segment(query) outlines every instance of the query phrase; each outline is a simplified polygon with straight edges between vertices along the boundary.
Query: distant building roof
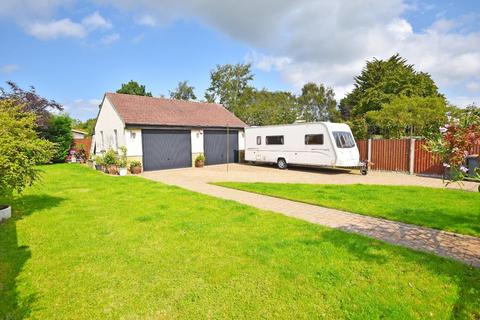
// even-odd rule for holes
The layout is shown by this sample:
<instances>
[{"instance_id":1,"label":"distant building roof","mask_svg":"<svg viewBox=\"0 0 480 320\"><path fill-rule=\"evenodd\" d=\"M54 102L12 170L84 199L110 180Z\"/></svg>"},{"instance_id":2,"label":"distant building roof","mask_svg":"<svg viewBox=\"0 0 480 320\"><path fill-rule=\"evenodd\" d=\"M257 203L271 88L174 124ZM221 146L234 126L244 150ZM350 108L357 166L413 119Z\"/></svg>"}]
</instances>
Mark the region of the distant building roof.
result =
<instances>
[{"instance_id":1,"label":"distant building roof","mask_svg":"<svg viewBox=\"0 0 480 320\"><path fill-rule=\"evenodd\" d=\"M82 134L87 135L88 133L84 131L76 129L71 129L72 132L78 133Z\"/></svg>"},{"instance_id":2,"label":"distant building roof","mask_svg":"<svg viewBox=\"0 0 480 320\"><path fill-rule=\"evenodd\" d=\"M232 127L241 128L246 127L246 124L220 104L179 100L151 97L114 93L106 93L106 97L113 105L115 109L126 125L184 126L215 127Z\"/></svg>"}]
</instances>

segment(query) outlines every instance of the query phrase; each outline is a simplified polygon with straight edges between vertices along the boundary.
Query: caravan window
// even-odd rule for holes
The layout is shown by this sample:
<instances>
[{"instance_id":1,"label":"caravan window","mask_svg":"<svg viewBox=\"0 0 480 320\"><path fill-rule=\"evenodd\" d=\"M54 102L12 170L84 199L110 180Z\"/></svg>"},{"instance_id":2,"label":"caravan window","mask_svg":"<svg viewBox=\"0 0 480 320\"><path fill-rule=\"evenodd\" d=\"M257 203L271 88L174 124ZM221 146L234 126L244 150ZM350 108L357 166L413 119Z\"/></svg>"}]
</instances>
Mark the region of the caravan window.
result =
<instances>
[{"instance_id":1,"label":"caravan window","mask_svg":"<svg viewBox=\"0 0 480 320\"><path fill-rule=\"evenodd\" d=\"M334 140L335 138L336 146L339 148L351 148L355 147L355 142L350 132L333 132Z\"/></svg>"},{"instance_id":2,"label":"caravan window","mask_svg":"<svg viewBox=\"0 0 480 320\"><path fill-rule=\"evenodd\" d=\"M261 145L261 136L258 136L257 135L256 140L257 145Z\"/></svg>"},{"instance_id":3,"label":"caravan window","mask_svg":"<svg viewBox=\"0 0 480 320\"><path fill-rule=\"evenodd\" d=\"M266 144L269 145L283 145L284 143L284 136L267 136L266 139Z\"/></svg>"},{"instance_id":4,"label":"caravan window","mask_svg":"<svg viewBox=\"0 0 480 320\"><path fill-rule=\"evenodd\" d=\"M305 136L305 145L323 145L324 143L324 138L323 134L308 134L306 135Z\"/></svg>"}]
</instances>

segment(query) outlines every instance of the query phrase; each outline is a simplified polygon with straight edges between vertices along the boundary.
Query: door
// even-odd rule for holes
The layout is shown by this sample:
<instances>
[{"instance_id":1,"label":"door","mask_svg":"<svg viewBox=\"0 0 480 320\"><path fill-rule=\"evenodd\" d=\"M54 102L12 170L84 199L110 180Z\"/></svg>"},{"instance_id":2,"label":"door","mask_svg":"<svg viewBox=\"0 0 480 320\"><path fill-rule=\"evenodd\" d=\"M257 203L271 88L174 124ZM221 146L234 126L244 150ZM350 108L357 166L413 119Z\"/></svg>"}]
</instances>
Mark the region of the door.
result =
<instances>
[{"instance_id":1,"label":"door","mask_svg":"<svg viewBox=\"0 0 480 320\"><path fill-rule=\"evenodd\" d=\"M144 171L189 167L192 167L191 154L191 134L190 130L152 130L142 130L143 160Z\"/></svg>"},{"instance_id":2,"label":"door","mask_svg":"<svg viewBox=\"0 0 480 320\"><path fill-rule=\"evenodd\" d=\"M229 163L238 162L238 131L234 130L229 130L227 134L227 130L204 130L204 143L205 163L206 165L221 164L229 162Z\"/></svg>"}]
</instances>

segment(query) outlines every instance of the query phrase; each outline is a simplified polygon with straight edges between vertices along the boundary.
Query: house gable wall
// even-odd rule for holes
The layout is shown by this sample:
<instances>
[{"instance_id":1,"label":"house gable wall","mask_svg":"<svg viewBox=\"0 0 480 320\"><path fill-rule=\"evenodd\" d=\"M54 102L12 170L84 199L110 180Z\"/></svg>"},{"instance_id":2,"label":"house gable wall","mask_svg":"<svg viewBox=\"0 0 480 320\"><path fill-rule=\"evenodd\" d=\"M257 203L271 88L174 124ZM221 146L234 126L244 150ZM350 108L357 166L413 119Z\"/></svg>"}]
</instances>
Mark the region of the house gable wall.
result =
<instances>
[{"instance_id":1,"label":"house gable wall","mask_svg":"<svg viewBox=\"0 0 480 320\"><path fill-rule=\"evenodd\" d=\"M98 154L111 148L115 150L126 144L125 133L125 125L106 96L102 103L95 127L95 133L96 153Z\"/></svg>"}]
</instances>

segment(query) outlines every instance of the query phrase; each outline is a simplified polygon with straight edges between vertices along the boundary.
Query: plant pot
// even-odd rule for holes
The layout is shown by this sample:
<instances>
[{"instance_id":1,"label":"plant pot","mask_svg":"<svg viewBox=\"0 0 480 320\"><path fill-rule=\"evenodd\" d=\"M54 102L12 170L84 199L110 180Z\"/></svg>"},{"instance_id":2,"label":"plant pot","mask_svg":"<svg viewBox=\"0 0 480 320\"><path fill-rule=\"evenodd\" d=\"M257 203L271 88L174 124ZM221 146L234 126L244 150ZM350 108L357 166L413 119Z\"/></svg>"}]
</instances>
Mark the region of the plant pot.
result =
<instances>
[{"instance_id":1,"label":"plant pot","mask_svg":"<svg viewBox=\"0 0 480 320\"><path fill-rule=\"evenodd\" d=\"M11 217L11 207L8 205L1 205L0 203L0 221L7 219Z\"/></svg>"},{"instance_id":2,"label":"plant pot","mask_svg":"<svg viewBox=\"0 0 480 320\"><path fill-rule=\"evenodd\" d=\"M200 168L204 167L204 160L195 160L195 167Z\"/></svg>"},{"instance_id":3,"label":"plant pot","mask_svg":"<svg viewBox=\"0 0 480 320\"><path fill-rule=\"evenodd\" d=\"M108 165L106 168L108 174L115 175L119 174L118 173L118 169L116 165Z\"/></svg>"},{"instance_id":4,"label":"plant pot","mask_svg":"<svg viewBox=\"0 0 480 320\"><path fill-rule=\"evenodd\" d=\"M119 171L119 175L122 176L126 176L128 171L127 168L120 168Z\"/></svg>"},{"instance_id":5,"label":"plant pot","mask_svg":"<svg viewBox=\"0 0 480 320\"><path fill-rule=\"evenodd\" d=\"M131 173L134 174L140 174L142 171L142 167L140 166L134 166L130 168Z\"/></svg>"}]
</instances>

